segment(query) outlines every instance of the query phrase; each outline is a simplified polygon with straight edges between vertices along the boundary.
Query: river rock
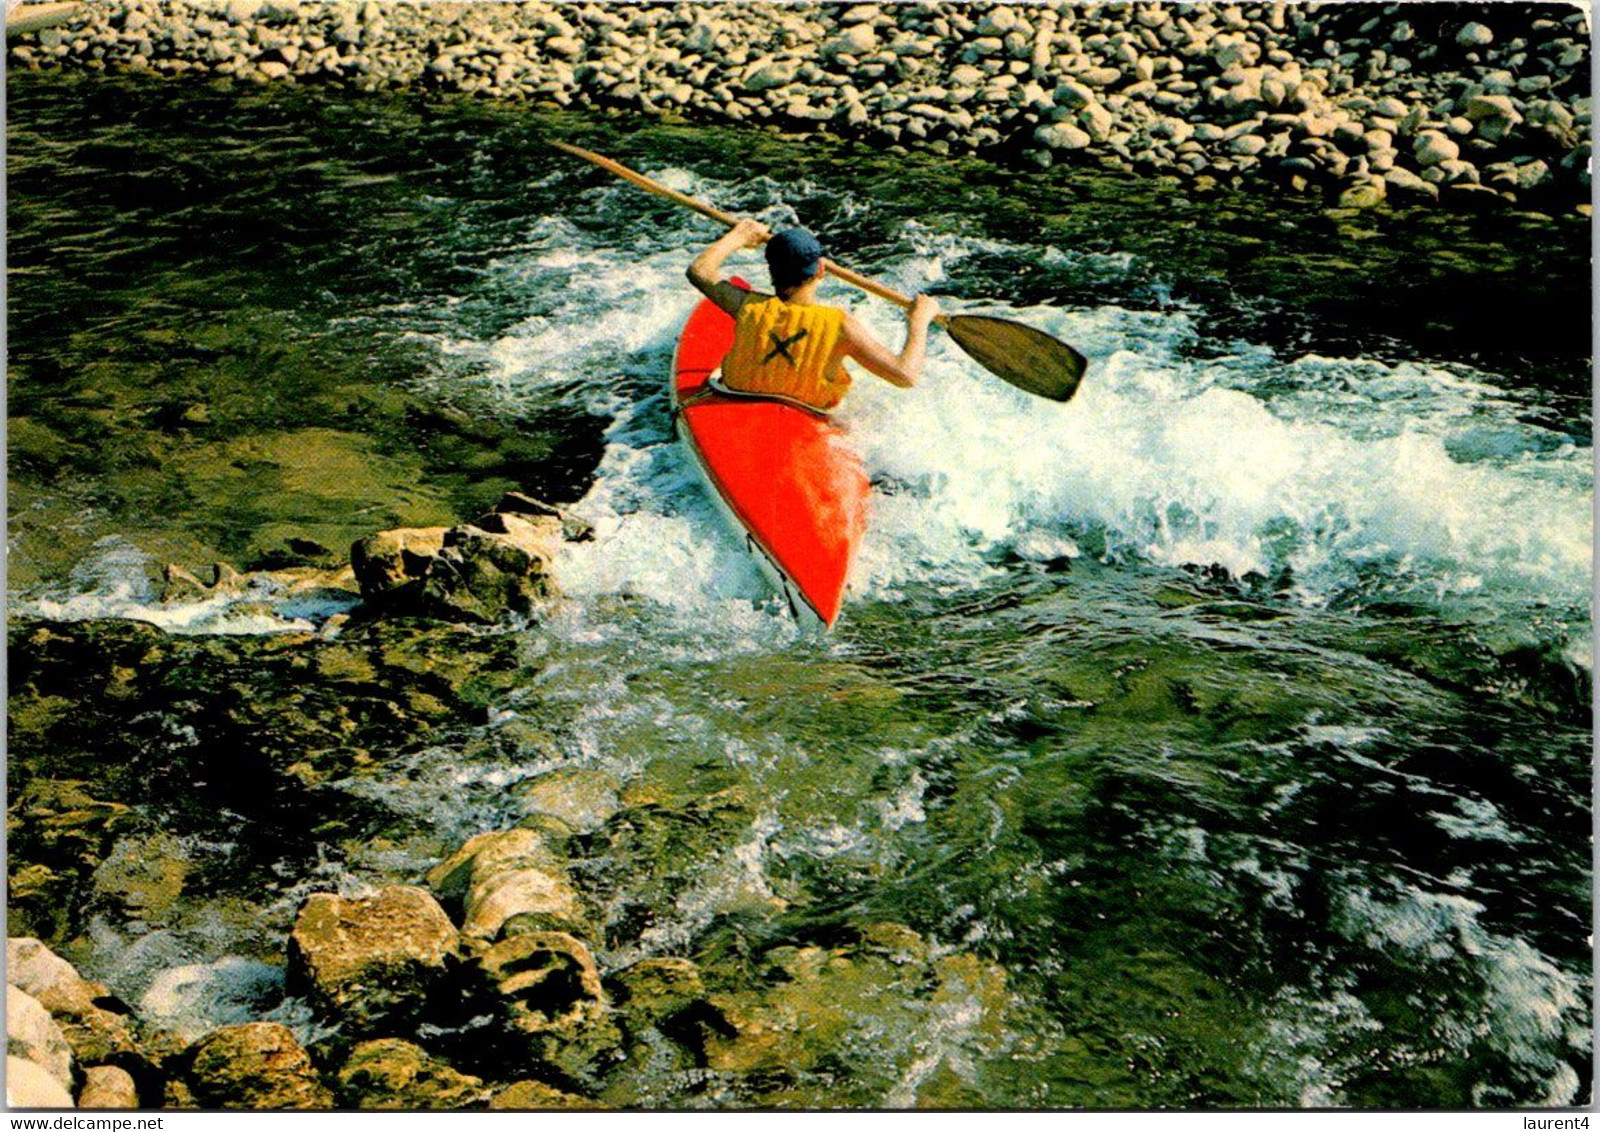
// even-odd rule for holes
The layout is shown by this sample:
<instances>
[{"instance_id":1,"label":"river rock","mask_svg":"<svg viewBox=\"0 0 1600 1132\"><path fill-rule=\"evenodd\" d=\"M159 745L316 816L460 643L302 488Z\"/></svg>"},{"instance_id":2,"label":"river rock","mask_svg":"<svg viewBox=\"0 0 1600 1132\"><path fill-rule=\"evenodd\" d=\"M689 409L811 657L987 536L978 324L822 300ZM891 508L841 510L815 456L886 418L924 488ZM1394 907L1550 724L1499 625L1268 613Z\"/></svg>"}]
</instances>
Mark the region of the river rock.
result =
<instances>
[{"instance_id":1,"label":"river rock","mask_svg":"<svg viewBox=\"0 0 1600 1132\"><path fill-rule=\"evenodd\" d=\"M74 1107L71 1094L51 1072L36 1063L9 1053L6 1059L6 1098L8 1107L15 1109L69 1109Z\"/></svg>"},{"instance_id":2,"label":"river rock","mask_svg":"<svg viewBox=\"0 0 1600 1132\"><path fill-rule=\"evenodd\" d=\"M1414 143L1413 152L1418 164L1424 168L1440 165L1444 162L1458 160L1460 153L1460 146L1440 130L1428 130L1418 134Z\"/></svg>"},{"instance_id":3,"label":"river rock","mask_svg":"<svg viewBox=\"0 0 1600 1132\"><path fill-rule=\"evenodd\" d=\"M1466 118L1475 125L1476 135L1492 142L1502 142L1523 119L1512 99L1502 95L1478 95L1466 100L1464 108Z\"/></svg>"},{"instance_id":4,"label":"river rock","mask_svg":"<svg viewBox=\"0 0 1600 1132\"><path fill-rule=\"evenodd\" d=\"M220 1028L199 1040L191 1049L187 1083L199 1103L208 1108L241 1109L316 1109L332 1107L333 1097L322 1084L308 1055L288 1028L278 1023L258 1022Z\"/></svg>"},{"instance_id":5,"label":"river rock","mask_svg":"<svg viewBox=\"0 0 1600 1132\"><path fill-rule=\"evenodd\" d=\"M1068 122L1058 122L1038 127L1035 133L1035 139L1050 150L1067 151L1084 149L1091 145L1093 140L1086 131Z\"/></svg>"},{"instance_id":6,"label":"river rock","mask_svg":"<svg viewBox=\"0 0 1600 1132\"><path fill-rule=\"evenodd\" d=\"M481 981L503 1020L519 1036L529 1057L579 1081L591 1079L602 1067L618 1058L622 1036L615 1026L594 960L585 943L569 933L550 931L516 935L497 943L479 958Z\"/></svg>"},{"instance_id":7,"label":"river rock","mask_svg":"<svg viewBox=\"0 0 1600 1132\"><path fill-rule=\"evenodd\" d=\"M453 895L460 890L463 910L462 937L469 946L484 947L502 936L547 929L588 931L588 918L579 897L566 878L564 868L549 849L544 835L529 829L514 829L475 837L428 875L436 891Z\"/></svg>"},{"instance_id":8,"label":"river rock","mask_svg":"<svg viewBox=\"0 0 1600 1132\"><path fill-rule=\"evenodd\" d=\"M568 542L591 542L595 534L593 525L582 518L566 510L522 492L508 490L493 508L493 514L555 518L561 522L561 538Z\"/></svg>"},{"instance_id":9,"label":"river rock","mask_svg":"<svg viewBox=\"0 0 1600 1132\"><path fill-rule=\"evenodd\" d=\"M357 1044L338 1073L337 1095L341 1106L364 1109L458 1110L486 1104L491 1094L480 1078L463 1074L410 1042L385 1038Z\"/></svg>"},{"instance_id":10,"label":"river rock","mask_svg":"<svg viewBox=\"0 0 1600 1132\"><path fill-rule=\"evenodd\" d=\"M369 1033L383 1025L401 1024L420 1015L434 989L440 987L457 952L458 933L434 898L424 889L393 885L366 899L348 899L324 892L309 896L298 913L288 948L288 981L293 992L305 994L321 1011L339 1019L351 1034Z\"/></svg>"},{"instance_id":11,"label":"river rock","mask_svg":"<svg viewBox=\"0 0 1600 1132\"><path fill-rule=\"evenodd\" d=\"M19 1056L37 1064L47 1071L68 1091L73 1087L73 1057L71 1049L62 1031L46 1009L34 997L12 984L8 984L6 991L6 1013L8 1054Z\"/></svg>"},{"instance_id":12,"label":"river rock","mask_svg":"<svg viewBox=\"0 0 1600 1132\"><path fill-rule=\"evenodd\" d=\"M489 1103L488 1108L497 1111L529 1111L575 1109L603 1109L608 1107L588 1098L565 1092L543 1082L529 1079L512 1083L498 1092Z\"/></svg>"},{"instance_id":13,"label":"river rock","mask_svg":"<svg viewBox=\"0 0 1600 1132\"><path fill-rule=\"evenodd\" d=\"M370 601L381 599L408 584L418 586L428 567L443 547L447 528L398 528L369 535L353 544L350 551L351 563L364 598Z\"/></svg>"},{"instance_id":14,"label":"river rock","mask_svg":"<svg viewBox=\"0 0 1600 1132\"><path fill-rule=\"evenodd\" d=\"M18 987L53 1011L67 1004L86 1007L92 1004L96 988L81 977L74 967L37 939L28 937L10 937L7 941L6 968L8 983Z\"/></svg>"},{"instance_id":15,"label":"river rock","mask_svg":"<svg viewBox=\"0 0 1600 1132\"><path fill-rule=\"evenodd\" d=\"M121 1067L110 1065L88 1067L84 1072L84 1084L78 1095L78 1107L82 1109L123 1110L140 1108L140 1101L136 1085L131 1075Z\"/></svg>"},{"instance_id":16,"label":"river rock","mask_svg":"<svg viewBox=\"0 0 1600 1132\"><path fill-rule=\"evenodd\" d=\"M84 980L74 968L35 938L10 938L7 947L7 971L21 989L38 1001L58 1026L78 1064L91 1066L114 1061L127 1065L148 1066L151 1061L135 1021L103 985Z\"/></svg>"},{"instance_id":17,"label":"river rock","mask_svg":"<svg viewBox=\"0 0 1600 1132\"><path fill-rule=\"evenodd\" d=\"M1385 172L1384 178L1391 195L1418 197L1437 200L1439 193L1438 188L1410 170L1398 166Z\"/></svg>"},{"instance_id":18,"label":"river rock","mask_svg":"<svg viewBox=\"0 0 1600 1132\"><path fill-rule=\"evenodd\" d=\"M557 518L497 515L492 530L473 525L455 526L446 533L442 549L427 566L415 608L426 616L449 620L491 624L510 613L526 613L555 590L548 567L562 536L562 524Z\"/></svg>"},{"instance_id":19,"label":"river rock","mask_svg":"<svg viewBox=\"0 0 1600 1132\"><path fill-rule=\"evenodd\" d=\"M446 907L460 909L472 884L474 869L482 858L485 870L491 867L491 863L512 860L530 860L553 868L561 866L543 834L531 829L517 828L480 834L471 838L450 856L430 870L425 879L430 889Z\"/></svg>"},{"instance_id":20,"label":"river rock","mask_svg":"<svg viewBox=\"0 0 1600 1132\"><path fill-rule=\"evenodd\" d=\"M639 961L614 975L610 981L619 1010L634 1029L644 1025L654 1025L705 999L705 988L698 968L691 960L677 957L654 957Z\"/></svg>"},{"instance_id":21,"label":"river rock","mask_svg":"<svg viewBox=\"0 0 1600 1132\"><path fill-rule=\"evenodd\" d=\"M1488 21L1411 20L1389 10L1362 21L1337 6L1267 5L1180 9L1162 5L993 5L975 10L872 5L750 6L707 4L684 9L523 6L384 6L300 8L267 3L242 16L255 0L240 0L240 10L195 8L160 14L135 5L108 18L92 7L68 26L16 38L8 53L16 66L124 67L172 75L193 71L254 82L324 81L364 89L413 85L471 94L676 115L783 124L790 129L843 127L885 145L919 146L932 152L998 150L1048 164L1050 153L1086 151L1114 164L1157 172L1198 171L1283 173L1278 161L1243 162L1209 151L1146 144L1152 107L1193 127L1250 120L1264 110L1325 115L1329 101L1365 101L1384 127L1408 136L1439 126L1427 113L1473 87L1486 96L1579 90L1588 61L1587 24L1541 19L1502 47ZM1041 139L1043 91L1054 88L1057 109L1065 86L1102 92L1111 125L1076 120ZM1582 188L1581 129L1550 138L1563 152L1539 148L1497 154L1509 160L1548 159L1555 183ZM1290 183L1342 178L1350 172L1336 152L1265 154L1310 162ZM1509 118L1495 117L1478 124L1471 139L1507 148L1516 140ZM971 122L951 113L970 105Z\"/></svg>"}]
</instances>

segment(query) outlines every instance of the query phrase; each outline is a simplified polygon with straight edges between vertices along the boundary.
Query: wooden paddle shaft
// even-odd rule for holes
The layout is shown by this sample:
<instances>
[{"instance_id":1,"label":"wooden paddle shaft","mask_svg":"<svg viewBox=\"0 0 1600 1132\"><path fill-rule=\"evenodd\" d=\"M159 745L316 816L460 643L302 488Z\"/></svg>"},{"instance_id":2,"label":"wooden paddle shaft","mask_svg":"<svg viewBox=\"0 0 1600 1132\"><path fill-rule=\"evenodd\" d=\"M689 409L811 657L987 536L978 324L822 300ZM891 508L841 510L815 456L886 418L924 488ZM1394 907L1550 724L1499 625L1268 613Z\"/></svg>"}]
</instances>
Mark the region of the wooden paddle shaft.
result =
<instances>
[{"instance_id":1,"label":"wooden paddle shaft","mask_svg":"<svg viewBox=\"0 0 1600 1132\"><path fill-rule=\"evenodd\" d=\"M597 153L553 139L549 144L562 151L583 159L651 193L693 210L731 228L739 222L738 217L668 187ZM908 296L829 260L825 260L827 274L847 284L907 309L913 305L913 300ZM946 318L941 315L938 320L942 325Z\"/></svg>"}]
</instances>

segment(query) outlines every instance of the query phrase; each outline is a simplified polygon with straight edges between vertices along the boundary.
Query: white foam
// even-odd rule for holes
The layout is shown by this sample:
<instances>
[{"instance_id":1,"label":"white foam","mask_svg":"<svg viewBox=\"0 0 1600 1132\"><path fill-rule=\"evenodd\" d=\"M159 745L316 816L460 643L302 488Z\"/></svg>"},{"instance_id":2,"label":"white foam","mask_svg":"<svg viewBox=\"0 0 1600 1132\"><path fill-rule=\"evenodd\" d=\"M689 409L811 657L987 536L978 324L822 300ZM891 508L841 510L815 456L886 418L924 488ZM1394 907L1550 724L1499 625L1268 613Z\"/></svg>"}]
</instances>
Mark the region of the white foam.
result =
<instances>
[{"instance_id":1,"label":"white foam","mask_svg":"<svg viewBox=\"0 0 1600 1132\"><path fill-rule=\"evenodd\" d=\"M110 536L95 543L94 552L74 569L65 590L17 599L12 607L20 615L62 621L117 618L145 621L171 633L252 635L283 632L309 632L336 614L348 611L357 604L356 596L326 592L293 592L286 584L265 576L254 577L240 590L209 595L196 600L161 601L152 582L152 558L121 536Z\"/></svg>"},{"instance_id":2,"label":"white foam","mask_svg":"<svg viewBox=\"0 0 1600 1132\"><path fill-rule=\"evenodd\" d=\"M230 956L211 963L187 965L160 970L139 1000L140 1016L147 1021L173 1030L187 1041L193 1041L219 1026L257 1021L267 1005L276 1004L282 997L284 978L283 969L251 960Z\"/></svg>"},{"instance_id":3,"label":"white foam","mask_svg":"<svg viewBox=\"0 0 1600 1132\"><path fill-rule=\"evenodd\" d=\"M1445 603L1466 594L1583 604L1591 570L1588 450L1517 420L1517 404L1488 378L1453 367L1308 356L1284 359L1259 343L1233 343L1226 354L1195 360L1203 311L1001 307L999 312L1077 344L1091 357L1090 375L1071 405L1041 402L992 378L936 333L923 386L906 394L863 375L840 414L878 487L854 588L890 600L909 581L976 586L992 573L996 548L1039 561L1089 545L1102 556L1174 565L1221 565L1235 574L1293 572L1296 595L1307 603L1400 595ZM608 248L563 228L563 245L505 258L505 269L542 296L555 287L564 297L555 312L480 347L484 362L505 385L578 382L596 408L620 371L636 377L631 399L613 397L610 445L585 506L601 516L600 539L562 564L577 592L634 594L712 614L719 603L756 601L764 590L737 543L705 510L653 390L665 382L675 332L695 300L680 273L707 235L698 228L666 225L646 248ZM911 227L881 274L908 291L939 280L972 256L1038 255L1041 251ZM904 323L894 310L837 288L829 294L895 347ZM1107 273L1133 270L1124 256L1089 265ZM678 172L697 191L716 189Z\"/></svg>"},{"instance_id":4,"label":"white foam","mask_svg":"<svg viewBox=\"0 0 1600 1132\"><path fill-rule=\"evenodd\" d=\"M1344 930L1376 949L1418 953L1435 962L1458 961L1475 970L1483 985L1484 1006L1490 1021L1485 1037L1527 1072L1543 1082L1544 1096L1519 1102L1565 1106L1575 1101L1577 1080L1562 1055L1563 1047L1574 1056L1586 1055L1588 1038L1584 1015L1587 1000L1577 979L1520 938L1499 936L1481 925L1482 904L1458 895L1424 891L1409 885L1396 884L1391 892L1379 895L1361 888L1345 894ZM1462 1045L1473 1035L1462 1034Z\"/></svg>"}]
</instances>

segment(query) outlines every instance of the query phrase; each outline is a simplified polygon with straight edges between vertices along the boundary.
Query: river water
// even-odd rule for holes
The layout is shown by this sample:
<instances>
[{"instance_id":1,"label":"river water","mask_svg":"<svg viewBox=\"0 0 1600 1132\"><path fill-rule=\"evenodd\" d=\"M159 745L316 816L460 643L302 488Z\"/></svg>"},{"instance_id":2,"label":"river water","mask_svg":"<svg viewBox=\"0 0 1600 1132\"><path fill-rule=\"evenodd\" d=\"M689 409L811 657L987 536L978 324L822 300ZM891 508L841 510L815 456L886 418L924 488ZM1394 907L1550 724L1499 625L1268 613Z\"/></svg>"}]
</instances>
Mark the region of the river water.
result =
<instances>
[{"instance_id":1,"label":"river water","mask_svg":"<svg viewBox=\"0 0 1600 1132\"><path fill-rule=\"evenodd\" d=\"M162 562L270 565L294 536L335 548L381 525L453 521L517 484L568 504L598 531L556 563L566 599L544 624L516 630L542 675L492 710L485 733L533 720L550 741L523 751L470 734L348 784L417 832L400 846L335 856L288 887L417 879L440 847L505 823L505 786L557 763L741 794L752 814L735 837L674 845L672 860L581 863L615 915L648 925L600 957L611 968L648 953L737 957L750 941L822 941L849 927L889 920L1005 969L1005 1011L985 1023L948 1001L891 1041L865 1019L850 1049L787 1085L781 1103L1020 1106L1492 1106L1583 1102L1590 1088L1591 443L1586 220L1525 214L1337 213L1312 200L1193 190L1088 170L1029 172L736 131L444 102L13 73L9 80L11 609L42 617L138 616L187 632L301 628L329 611L156 607L149 573ZM841 623L830 636L799 632L713 511L670 430L664 386L676 332L695 300L681 277L709 224L540 147L547 133L603 151L724 209L818 229L840 261L955 308L999 312L1072 342L1090 358L1089 378L1067 406L1036 401L986 375L941 336L913 393L861 378L841 414L876 486L868 535ZM208 922L202 896L181 925L135 938L106 929L80 962L149 1012L171 1011L172 968L271 991L292 902L232 892L260 912L256 926ZM658 1104L779 1103L760 1086L641 1074L625 1096ZM898 316L842 288L829 296L898 344ZM230 1020L227 986L183 1004L191 1029Z\"/></svg>"}]
</instances>

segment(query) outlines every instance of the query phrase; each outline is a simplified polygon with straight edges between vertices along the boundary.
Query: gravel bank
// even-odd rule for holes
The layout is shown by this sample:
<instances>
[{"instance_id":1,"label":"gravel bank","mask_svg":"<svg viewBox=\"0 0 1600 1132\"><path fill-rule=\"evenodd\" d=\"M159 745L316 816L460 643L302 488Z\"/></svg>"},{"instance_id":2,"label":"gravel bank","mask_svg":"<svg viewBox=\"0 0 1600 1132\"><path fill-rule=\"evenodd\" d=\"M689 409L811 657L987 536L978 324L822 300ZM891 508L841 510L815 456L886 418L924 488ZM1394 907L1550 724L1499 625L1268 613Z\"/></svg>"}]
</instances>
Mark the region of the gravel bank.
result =
<instances>
[{"instance_id":1,"label":"gravel bank","mask_svg":"<svg viewBox=\"0 0 1600 1132\"><path fill-rule=\"evenodd\" d=\"M1589 34L1585 11L1561 4L1065 4L403 3L108 0L88 3L74 22L10 41L13 67L71 66L384 89L413 87L543 103L834 132L877 146L978 153L1024 163L1093 162L1208 182L1272 182L1360 207L1403 196L1444 202L1587 210L1590 157Z\"/></svg>"}]
</instances>

